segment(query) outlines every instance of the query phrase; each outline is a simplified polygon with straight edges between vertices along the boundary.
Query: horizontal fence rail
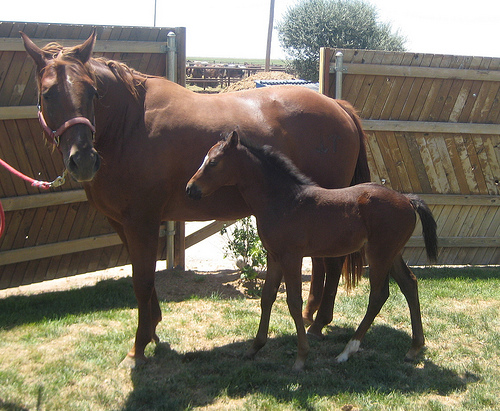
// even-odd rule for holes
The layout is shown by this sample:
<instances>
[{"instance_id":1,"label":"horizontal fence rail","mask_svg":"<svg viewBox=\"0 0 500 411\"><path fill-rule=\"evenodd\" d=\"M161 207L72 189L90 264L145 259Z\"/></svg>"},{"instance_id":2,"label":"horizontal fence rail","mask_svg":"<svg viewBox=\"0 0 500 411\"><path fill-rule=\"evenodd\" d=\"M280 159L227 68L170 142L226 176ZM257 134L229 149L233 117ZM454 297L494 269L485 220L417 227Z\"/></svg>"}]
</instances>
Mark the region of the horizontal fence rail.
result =
<instances>
[{"instance_id":1,"label":"horizontal fence rail","mask_svg":"<svg viewBox=\"0 0 500 411\"><path fill-rule=\"evenodd\" d=\"M438 260L440 264L500 264L500 110L500 58L437 55L361 50L322 49L320 61L320 90L329 96L344 99L353 104L359 112L367 137L367 153L373 180L402 192L417 192L430 206L437 221L440 251ZM415 232L405 248L404 257L412 264L424 264L426 260L418 223Z\"/></svg>"}]
</instances>

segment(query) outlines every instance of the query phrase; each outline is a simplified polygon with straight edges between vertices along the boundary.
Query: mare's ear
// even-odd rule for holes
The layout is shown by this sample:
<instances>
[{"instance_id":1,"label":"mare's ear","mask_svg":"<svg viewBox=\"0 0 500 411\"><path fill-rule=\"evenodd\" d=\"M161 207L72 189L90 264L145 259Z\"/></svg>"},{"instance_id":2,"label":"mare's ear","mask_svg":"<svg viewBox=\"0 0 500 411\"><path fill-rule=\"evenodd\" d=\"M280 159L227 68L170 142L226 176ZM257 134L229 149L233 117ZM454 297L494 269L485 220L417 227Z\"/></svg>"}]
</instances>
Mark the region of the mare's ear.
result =
<instances>
[{"instance_id":1,"label":"mare's ear","mask_svg":"<svg viewBox=\"0 0 500 411\"><path fill-rule=\"evenodd\" d=\"M92 33L90 36L84 43L80 45L75 47L74 52L76 58L77 58L84 64L90 59L96 39L96 32L94 29Z\"/></svg>"},{"instance_id":2,"label":"mare's ear","mask_svg":"<svg viewBox=\"0 0 500 411\"><path fill-rule=\"evenodd\" d=\"M23 40L25 49L30 57L33 59L38 69L40 70L46 66L47 57L43 51L24 33L20 31L20 34Z\"/></svg>"},{"instance_id":3,"label":"mare's ear","mask_svg":"<svg viewBox=\"0 0 500 411\"><path fill-rule=\"evenodd\" d=\"M227 145L229 148L233 148L237 146L240 142L240 139L238 133L235 131L234 131L228 136L227 141Z\"/></svg>"}]
</instances>

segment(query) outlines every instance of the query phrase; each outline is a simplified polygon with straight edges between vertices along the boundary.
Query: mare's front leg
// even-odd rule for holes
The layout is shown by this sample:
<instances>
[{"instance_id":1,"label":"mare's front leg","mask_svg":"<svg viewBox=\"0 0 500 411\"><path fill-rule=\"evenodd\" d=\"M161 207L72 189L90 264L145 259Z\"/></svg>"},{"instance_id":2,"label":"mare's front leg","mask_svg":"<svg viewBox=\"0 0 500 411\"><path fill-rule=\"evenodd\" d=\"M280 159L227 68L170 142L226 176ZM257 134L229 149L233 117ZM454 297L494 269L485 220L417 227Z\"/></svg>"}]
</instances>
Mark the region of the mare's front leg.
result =
<instances>
[{"instance_id":1,"label":"mare's front leg","mask_svg":"<svg viewBox=\"0 0 500 411\"><path fill-rule=\"evenodd\" d=\"M326 279L325 284L322 290L321 302L316 316L312 324L307 331L308 334L321 339L323 338L322 329L332 321L334 305L345 257L341 257L337 258L324 258L324 268L326 272ZM311 282L311 288L313 285Z\"/></svg>"},{"instance_id":2,"label":"mare's front leg","mask_svg":"<svg viewBox=\"0 0 500 411\"><path fill-rule=\"evenodd\" d=\"M267 263L267 272L265 282L262 290L261 303L261 316L257 334L251 346L245 354L245 358L253 359L258 351L267 343L270 316L273 303L274 304L278 290L281 284L282 274L281 268L275 259L268 252Z\"/></svg>"},{"instance_id":3,"label":"mare's front leg","mask_svg":"<svg viewBox=\"0 0 500 411\"><path fill-rule=\"evenodd\" d=\"M325 277L325 266L324 259L319 257L312 257L312 266L310 286L307 303L302 313L304 323L307 325L311 325L314 321L313 317L315 313L321 305L324 287Z\"/></svg>"},{"instance_id":4,"label":"mare's front leg","mask_svg":"<svg viewBox=\"0 0 500 411\"><path fill-rule=\"evenodd\" d=\"M123 232L126 238L133 270L133 283L134 291L138 304L138 326L134 345L128 354L125 362L132 366L146 360L144 352L146 346L152 341L158 342L159 340L155 332L157 324L161 321L161 312L154 286L158 243L159 220L149 219L144 219L140 222L136 221L127 223L123 225Z\"/></svg>"}]
</instances>

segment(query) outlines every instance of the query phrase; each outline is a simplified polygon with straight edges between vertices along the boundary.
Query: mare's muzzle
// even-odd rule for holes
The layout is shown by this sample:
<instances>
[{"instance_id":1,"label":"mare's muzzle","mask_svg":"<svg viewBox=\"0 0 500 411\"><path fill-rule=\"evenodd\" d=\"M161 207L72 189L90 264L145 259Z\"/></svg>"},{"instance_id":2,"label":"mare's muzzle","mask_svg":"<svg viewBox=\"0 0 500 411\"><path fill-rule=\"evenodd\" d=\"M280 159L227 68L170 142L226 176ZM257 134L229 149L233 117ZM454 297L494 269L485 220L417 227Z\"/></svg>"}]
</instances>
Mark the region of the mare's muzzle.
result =
<instances>
[{"instance_id":1,"label":"mare's muzzle","mask_svg":"<svg viewBox=\"0 0 500 411\"><path fill-rule=\"evenodd\" d=\"M91 145L84 148L78 148L74 146L70 149L70 154L66 163L66 167L73 178L79 182L86 182L91 181L100 167L101 161L100 157L96 150Z\"/></svg>"}]
</instances>

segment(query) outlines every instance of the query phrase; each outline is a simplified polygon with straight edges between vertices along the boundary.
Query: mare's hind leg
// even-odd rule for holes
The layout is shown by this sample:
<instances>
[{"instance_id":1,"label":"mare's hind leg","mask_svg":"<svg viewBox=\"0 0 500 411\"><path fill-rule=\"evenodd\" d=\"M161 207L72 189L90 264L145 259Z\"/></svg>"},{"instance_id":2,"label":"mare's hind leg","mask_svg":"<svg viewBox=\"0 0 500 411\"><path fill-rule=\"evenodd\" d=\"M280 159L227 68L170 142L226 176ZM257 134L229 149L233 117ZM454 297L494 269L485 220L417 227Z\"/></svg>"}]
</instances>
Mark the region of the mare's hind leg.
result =
<instances>
[{"instance_id":1,"label":"mare's hind leg","mask_svg":"<svg viewBox=\"0 0 500 411\"><path fill-rule=\"evenodd\" d=\"M320 305L314 321L307 331L307 334L312 335L319 338L323 338L322 329L332 321L334 305L342 268L345 258L345 257L338 258L324 258L324 267L326 271L326 281L324 286Z\"/></svg>"},{"instance_id":2,"label":"mare's hind leg","mask_svg":"<svg viewBox=\"0 0 500 411\"><path fill-rule=\"evenodd\" d=\"M281 267L273 257L268 252L268 269L264 285L262 290L261 303L261 316L257 334L251 346L245 354L245 358L253 359L255 355L267 342L269 325L271 310L276 298L277 293L281 283L282 275Z\"/></svg>"},{"instance_id":3,"label":"mare's hind leg","mask_svg":"<svg viewBox=\"0 0 500 411\"><path fill-rule=\"evenodd\" d=\"M370 263L372 259L368 257L370 264L369 276L370 284L370 291L368 308L364 317L351 339L341 354L337 358L337 362L343 362L347 361L350 355L358 351L363 338L389 296L389 267L385 264Z\"/></svg>"},{"instance_id":4,"label":"mare's hind leg","mask_svg":"<svg viewBox=\"0 0 500 411\"><path fill-rule=\"evenodd\" d=\"M417 355L423 347L425 342L422 324L420 306L418 292L417 280L415 276L404 261L401 255L396 257L396 258L391 269L391 275L394 278L406 299L409 307L412 327L412 345L405 357L405 361L414 361Z\"/></svg>"},{"instance_id":5,"label":"mare's hind leg","mask_svg":"<svg viewBox=\"0 0 500 411\"><path fill-rule=\"evenodd\" d=\"M310 288L307 302L302 314L305 325L311 325L314 321L313 317L315 312L318 310L321 305L324 287L326 266L325 268L324 258L314 257L312 259L312 267Z\"/></svg>"}]
</instances>

